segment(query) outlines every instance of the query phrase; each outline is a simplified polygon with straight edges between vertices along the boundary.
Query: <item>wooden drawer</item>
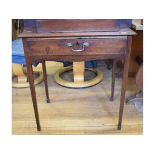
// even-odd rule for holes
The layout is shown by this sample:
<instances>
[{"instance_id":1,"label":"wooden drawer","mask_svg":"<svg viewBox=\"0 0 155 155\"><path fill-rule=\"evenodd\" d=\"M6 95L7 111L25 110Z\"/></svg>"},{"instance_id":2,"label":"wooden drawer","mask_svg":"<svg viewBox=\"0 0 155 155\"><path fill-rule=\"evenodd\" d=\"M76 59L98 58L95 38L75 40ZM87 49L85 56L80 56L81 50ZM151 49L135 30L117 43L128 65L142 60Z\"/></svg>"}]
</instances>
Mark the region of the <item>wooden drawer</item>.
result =
<instances>
[{"instance_id":1,"label":"wooden drawer","mask_svg":"<svg viewBox=\"0 0 155 155\"><path fill-rule=\"evenodd\" d=\"M124 48L126 48L126 37L117 38L107 37L106 38L86 39L59 39L43 38L27 39L29 50L29 55L32 56L39 55L37 56L46 55L90 55L117 54L121 54L124 52Z\"/></svg>"}]
</instances>

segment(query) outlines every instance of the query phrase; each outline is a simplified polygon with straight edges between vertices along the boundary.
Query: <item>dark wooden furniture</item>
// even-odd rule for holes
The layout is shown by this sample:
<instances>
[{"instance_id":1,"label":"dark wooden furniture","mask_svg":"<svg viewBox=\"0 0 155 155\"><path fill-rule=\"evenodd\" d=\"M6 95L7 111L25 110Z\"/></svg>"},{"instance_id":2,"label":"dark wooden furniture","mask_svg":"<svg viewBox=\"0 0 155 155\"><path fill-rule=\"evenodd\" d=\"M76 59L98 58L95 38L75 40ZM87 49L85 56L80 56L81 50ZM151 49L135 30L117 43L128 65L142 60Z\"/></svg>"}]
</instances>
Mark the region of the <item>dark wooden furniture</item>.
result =
<instances>
[{"instance_id":1,"label":"dark wooden furniture","mask_svg":"<svg viewBox=\"0 0 155 155\"><path fill-rule=\"evenodd\" d=\"M124 68L122 84L121 93L118 124L118 129L121 129L123 110L124 106L125 94L126 87L128 75L129 60L131 49L132 35L136 35L133 31L127 27L121 28L119 24L118 20L105 20L101 19L97 20L92 19L86 20L87 19L79 20L64 20L60 19L58 20L27 20L24 29L24 31L18 36L23 38L24 49L26 60L29 80L31 93L33 104L37 127L38 131L41 130L38 111L36 95L34 84L32 65L35 62L42 62L44 77L45 89L47 102L51 101L49 99L47 80L46 72L45 61L72 61L77 62L90 60L113 59L114 63L113 68L112 81L112 86L111 88L112 92L111 96L111 100L113 100L114 92L115 70L115 62L119 59L124 60Z\"/></svg>"},{"instance_id":2,"label":"dark wooden furniture","mask_svg":"<svg viewBox=\"0 0 155 155\"><path fill-rule=\"evenodd\" d=\"M132 26L132 30L134 30L135 31L137 35L133 36L132 41L133 42L131 48L130 62L129 69L129 76L135 77L137 72L138 72L139 68L139 61L138 63L137 58L143 60L143 26L142 21L144 20L139 20L138 18L138 21L136 20L133 21Z\"/></svg>"}]
</instances>

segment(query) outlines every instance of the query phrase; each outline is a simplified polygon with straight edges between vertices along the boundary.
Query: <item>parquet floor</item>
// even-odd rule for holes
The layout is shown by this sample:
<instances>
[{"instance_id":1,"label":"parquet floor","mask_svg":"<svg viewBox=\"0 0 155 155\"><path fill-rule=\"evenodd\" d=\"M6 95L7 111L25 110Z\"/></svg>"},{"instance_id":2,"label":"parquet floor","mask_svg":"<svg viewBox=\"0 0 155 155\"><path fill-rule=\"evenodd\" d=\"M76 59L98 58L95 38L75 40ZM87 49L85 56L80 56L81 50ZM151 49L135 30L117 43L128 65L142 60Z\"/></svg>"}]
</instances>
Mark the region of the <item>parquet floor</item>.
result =
<instances>
[{"instance_id":1,"label":"parquet floor","mask_svg":"<svg viewBox=\"0 0 155 155\"><path fill-rule=\"evenodd\" d=\"M15 134L40 135L63 134L81 134L79 135L90 134L143 134L143 114L136 111L135 106L130 104L126 104L124 108L124 112L122 130L120 131L117 130L118 113L121 83L121 77L116 77L115 95L113 103L109 101L110 92L111 76L111 71L107 70L104 66L105 65L97 67L104 73L104 80L100 83L95 86L89 88L83 89L69 89L61 86L56 83L53 78L53 74L57 67L52 67L54 66L47 62L49 92L51 101L50 105L46 103L45 100L44 84L42 83L36 86L36 91L37 95L39 112L42 131L38 132L36 128L35 120L33 110L29 88L17 89L13 88L12 91L13 106L12 107L12 133ZM128 96L136 92L135 84L134 79L130 78L127 93L126 95Z\"/></svg>"}]
</instances>

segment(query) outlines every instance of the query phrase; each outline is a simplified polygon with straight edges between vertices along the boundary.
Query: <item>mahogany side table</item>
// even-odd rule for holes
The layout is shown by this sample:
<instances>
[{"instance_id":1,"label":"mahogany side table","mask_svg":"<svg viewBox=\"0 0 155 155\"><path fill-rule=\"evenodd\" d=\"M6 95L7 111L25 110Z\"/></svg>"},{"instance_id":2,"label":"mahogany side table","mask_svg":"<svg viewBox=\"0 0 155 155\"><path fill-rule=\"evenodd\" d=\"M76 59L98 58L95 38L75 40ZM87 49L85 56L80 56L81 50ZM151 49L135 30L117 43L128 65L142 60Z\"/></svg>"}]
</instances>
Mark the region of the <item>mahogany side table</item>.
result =
<instances>
[{"instance_id":1,"label":"mahogany side table","mask_svg":"<svg viewBox=\"0 0 155 155\"><path fill-rule=\"evenodd\" d=\"M26 20L26 24L24 26L24 30L19 36L23 39L24 51L25 55L31 94L34 110L37 127L37 131L41 130L35 89L33 75L32 64L35 62L41 62L42 64L46 96L47 102L50 102L48 90L46 70L45 61L70 61L79 62L92 60L113 59L112 79L111 92L111 96L110 100L113 100L114 93L115 77L115 70L116 62L119 58L124 62L124 66L123 73L119 112L118 121L118 125L117 129L121 130L123 111L124 107L125 95L126 88L128 76L129 61L131 49L132 35L136 35L134 31L127 27L120 27L118 20L106 19L68 19L51 19L47 20L43 19L35 20Z\"/></svg>"}]
</instances>

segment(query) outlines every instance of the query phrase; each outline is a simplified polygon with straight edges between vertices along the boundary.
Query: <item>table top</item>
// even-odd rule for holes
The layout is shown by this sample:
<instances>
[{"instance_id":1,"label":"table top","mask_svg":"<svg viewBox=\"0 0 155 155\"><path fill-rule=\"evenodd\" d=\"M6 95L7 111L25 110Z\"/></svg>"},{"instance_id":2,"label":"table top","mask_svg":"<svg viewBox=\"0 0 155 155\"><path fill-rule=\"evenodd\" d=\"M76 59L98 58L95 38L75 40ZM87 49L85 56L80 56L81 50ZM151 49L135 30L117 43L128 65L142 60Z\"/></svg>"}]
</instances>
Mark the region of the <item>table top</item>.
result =
<instances>
[{"instance_id":1,"label":"table top","mask_svg":"<svg viewBox=\"0 0 155 155\"><path fill-rule=\"evenodd\" d=\"M23 32L19 34L19 37L27 38L28 37L74 37L103 36L120 36L135 35L136 33L128 27L127 26L123 27L120 27L118 20L108 19L82 19L84 20L76 19L77 20L73 19L50 19L48 20L30 20L26 21L26 23L24 27L24 31Z\"/></svg>"}]
</instances>

